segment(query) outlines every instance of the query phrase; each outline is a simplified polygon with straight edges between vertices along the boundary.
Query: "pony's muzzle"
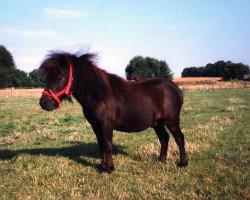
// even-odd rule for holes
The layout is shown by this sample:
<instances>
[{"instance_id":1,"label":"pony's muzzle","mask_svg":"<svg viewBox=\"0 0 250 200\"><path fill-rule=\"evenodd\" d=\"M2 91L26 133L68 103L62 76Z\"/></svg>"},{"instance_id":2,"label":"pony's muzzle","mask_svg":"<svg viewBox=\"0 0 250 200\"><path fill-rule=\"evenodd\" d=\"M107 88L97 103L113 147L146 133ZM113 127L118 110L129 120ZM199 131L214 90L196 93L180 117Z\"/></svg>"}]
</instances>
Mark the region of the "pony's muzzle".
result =
<instances>
[{"instance_id":1,"label":"pony's muzzle","mask_svg":"<svg viewBox=\"0 0 250 200\"><path fill-rule=\"evenodd\" d=\"M48 96L44 95L42 95L40 99L39 103L42 109L46 110L47 111L51 111L57 108L57 104L54 99Z\"/></svg>"}]
</instances>

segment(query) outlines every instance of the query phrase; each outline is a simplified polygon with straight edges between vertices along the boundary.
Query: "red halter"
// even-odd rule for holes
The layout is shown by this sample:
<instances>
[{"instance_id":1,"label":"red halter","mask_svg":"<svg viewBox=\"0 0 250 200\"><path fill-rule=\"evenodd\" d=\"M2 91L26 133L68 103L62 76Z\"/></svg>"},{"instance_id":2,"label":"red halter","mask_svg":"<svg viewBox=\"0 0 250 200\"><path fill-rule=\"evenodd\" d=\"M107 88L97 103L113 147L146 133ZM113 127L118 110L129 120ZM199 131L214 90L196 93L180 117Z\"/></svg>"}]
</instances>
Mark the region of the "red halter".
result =
<instances>
[{"instance_id":1,"label":"red halter","mask_svg":"<svg viewBox=\"0 0 250 200\"><path fill-rule=\"evenodd\" d=\"M47 91L44 90L42 93L42 94L47 95L51 97L58 103L58 107L61 107L61 102L59 98L62 94L67 94L65 95L69 96L73 93L70 90L72 84L73 78L73 66L71 62L70 61L69 70L69 79L66 87L62 90L56 94L50 89Z\"/></svg>"}]
</instances>

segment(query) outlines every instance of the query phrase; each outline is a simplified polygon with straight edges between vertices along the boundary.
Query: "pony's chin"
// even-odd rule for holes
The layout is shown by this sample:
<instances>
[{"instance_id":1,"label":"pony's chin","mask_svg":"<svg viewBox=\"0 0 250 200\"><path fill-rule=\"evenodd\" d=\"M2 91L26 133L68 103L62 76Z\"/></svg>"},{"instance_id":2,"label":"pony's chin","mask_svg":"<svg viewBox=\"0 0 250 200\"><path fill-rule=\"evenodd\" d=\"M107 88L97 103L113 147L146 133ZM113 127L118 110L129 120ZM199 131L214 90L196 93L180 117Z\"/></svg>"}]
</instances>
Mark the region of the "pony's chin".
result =
<instances>
[{"instance_id":1,"label":"pony's chin","mask_svg":"<svg viewBox=\"0 0 250 200\"><path fill-rule=\"evenodd\" d=\"M42 109L48 111L52 111L56 109L57 108L47 107L42 107Z\"/></svg>"}]
</instances>

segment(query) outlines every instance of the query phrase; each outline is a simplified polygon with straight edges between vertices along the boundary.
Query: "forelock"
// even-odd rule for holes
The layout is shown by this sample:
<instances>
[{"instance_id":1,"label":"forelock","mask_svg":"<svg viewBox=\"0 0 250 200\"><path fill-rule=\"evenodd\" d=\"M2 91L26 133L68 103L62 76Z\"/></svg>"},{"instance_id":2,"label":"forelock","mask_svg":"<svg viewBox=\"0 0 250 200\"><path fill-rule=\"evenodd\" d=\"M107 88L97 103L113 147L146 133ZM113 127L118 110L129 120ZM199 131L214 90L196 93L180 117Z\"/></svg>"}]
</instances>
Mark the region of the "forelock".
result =
<instances>
[{"instance_id":1,"label":"forelock","mask_svg":"<svg viewBox=\"0 0 250 200\"><path fill-rule=\"evenodd\" d=\"M62 62L67 62L67 58L68 60L70 56L70 54L62 51L58 52L59 51L50 51L50 52L45 58L42 62L39 68L39 72L44 76L46 76L49 72L54 71L55 71L59 70L62 66L61 67Z\"/></svg>"}]
</instances>

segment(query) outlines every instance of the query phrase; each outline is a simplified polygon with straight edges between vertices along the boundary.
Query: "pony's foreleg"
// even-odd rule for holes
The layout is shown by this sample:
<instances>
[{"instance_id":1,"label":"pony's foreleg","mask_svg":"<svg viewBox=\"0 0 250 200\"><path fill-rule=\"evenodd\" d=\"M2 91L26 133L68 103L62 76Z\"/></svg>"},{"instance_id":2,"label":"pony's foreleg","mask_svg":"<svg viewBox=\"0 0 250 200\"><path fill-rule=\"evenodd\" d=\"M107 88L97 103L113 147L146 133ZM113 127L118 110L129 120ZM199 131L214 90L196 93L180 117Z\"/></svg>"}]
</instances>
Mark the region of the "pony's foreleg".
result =
<instances>
[{"instance_id":1,"label":"pony's foreleg","mask_svg":"<svg viewBox=\"0 0 250 200\"><path fill-rule=\"evenodd\" d=\"M159 161L164 162L166 162L167 152L168 150L169 136L164 126L164 124L159 123L154 127L153 127L159 139L161 146L160 154L159 159Z\"/></svg>"},{"instance_id":2,"label":"pony's foreleg","mask_svg":"<svg viewBox=\"0 0 250 200\"><path fill-rule=\"evenodd\" d=\"M113 130L109 128L93 128L97 138L98 144L101 154L101 163L98 167L99 170L103 173L111 173L114 169L112 154L112 146Z\"/></svg>"}]
</instances>

